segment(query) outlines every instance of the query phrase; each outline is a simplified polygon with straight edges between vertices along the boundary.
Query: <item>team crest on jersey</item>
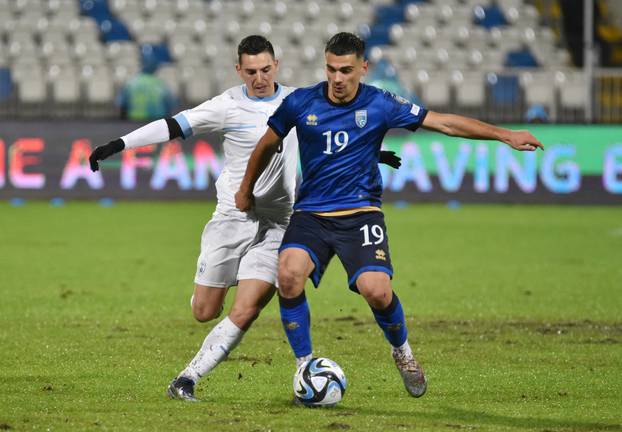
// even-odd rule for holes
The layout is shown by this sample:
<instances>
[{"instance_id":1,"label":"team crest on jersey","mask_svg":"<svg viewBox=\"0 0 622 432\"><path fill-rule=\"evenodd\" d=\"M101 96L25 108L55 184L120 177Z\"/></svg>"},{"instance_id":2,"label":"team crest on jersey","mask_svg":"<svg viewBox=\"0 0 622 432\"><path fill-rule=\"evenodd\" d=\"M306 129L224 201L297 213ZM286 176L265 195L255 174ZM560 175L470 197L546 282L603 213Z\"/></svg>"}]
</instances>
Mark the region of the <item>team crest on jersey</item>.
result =
<instances>
[{"instance_id":1,"label":"team crest on jersey","mask_svg":"<svg viewBox=\"0 0 622 432\"><path fill-rule=\"evenodd\" d=\"M356 111L355 112L355 121L356 125L360 128L362 128L366 125L367 121L367 110L358 110Z\"/></svg>"},{"instance_id":2,"label":"team crest on jersey","mask_svg":"<svg viewBox=\"0 0 622 432\"><path fill-rule=\"evenodd\" d=\"M317 121L318 119L317 115L313 114L309 114L307 117L307 119L306 124L314 126L317 125Z\"/></svg>"}]
</instances>

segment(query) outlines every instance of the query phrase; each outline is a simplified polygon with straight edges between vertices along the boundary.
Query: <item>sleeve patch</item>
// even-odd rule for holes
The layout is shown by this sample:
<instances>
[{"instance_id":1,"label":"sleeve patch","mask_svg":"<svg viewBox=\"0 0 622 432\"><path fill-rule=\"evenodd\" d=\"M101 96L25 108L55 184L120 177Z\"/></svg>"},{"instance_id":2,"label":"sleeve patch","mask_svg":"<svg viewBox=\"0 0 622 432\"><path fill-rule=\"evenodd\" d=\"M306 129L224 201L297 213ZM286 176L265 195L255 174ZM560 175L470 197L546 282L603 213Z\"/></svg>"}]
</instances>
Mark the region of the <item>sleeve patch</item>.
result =
<instances>
[{"instance_id":1,"label":"sleeve patch","mask_svg":"<svg viewBox=\"0 0 622 432\"><path fill-rule=\"evenodd\" d=\"M409 104L410 102L405 98L401 96L391 93L392 96L398 103L403 104Z\"/></svg>"},{"instance_id":2,"label":"sleeve patch","mask_svg":"<svg viewBox=\"0 0 622 432\"><path fill-rule=\"evenodd\" d=\"M179 113L172 118L176 120L180 127L184 138L188 138L192 136L193 135L193 131L188 120L184 114L183 113Z\"/></svg>"}]
</instances>

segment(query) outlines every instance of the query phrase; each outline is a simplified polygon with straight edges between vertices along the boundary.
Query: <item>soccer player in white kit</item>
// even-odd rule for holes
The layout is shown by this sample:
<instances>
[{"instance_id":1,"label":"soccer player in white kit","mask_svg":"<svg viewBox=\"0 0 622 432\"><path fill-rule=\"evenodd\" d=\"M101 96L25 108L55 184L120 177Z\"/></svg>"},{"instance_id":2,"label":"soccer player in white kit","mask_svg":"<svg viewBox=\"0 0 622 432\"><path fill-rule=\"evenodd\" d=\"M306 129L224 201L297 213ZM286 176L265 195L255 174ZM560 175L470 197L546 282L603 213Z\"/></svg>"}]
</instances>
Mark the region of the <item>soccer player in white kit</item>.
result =
<instances>
[{"instance_id":1,"label":"soccer player in white kit","mask_svg":"<svg viewBox=\"0 0 622 432\"><path fill-rule=\"evenodd\" d=\"M207 132L220 132L224 134L224 167L216 183L218 201L215 212L203 231L191 303L194 317L202 323L220 316L228 288L237 285L238 289L229 314L216 325L206 337L199 352L168 388L169 397L195 401L194 386L199 379L219 364L238 344L246 331L275 293L279 245L291 214L294 197L296 176L297 145L295 133L290 134L283 144L283 151L271 160L269 171L262 177L260 189L255 195L256 211L248 215L235 208L234 195L245 172L247 161L257 142L267 128L267 120L293 88L283 86L275 82L278 65L271 43L261 36L249 36L239 43L237 71L244 84L230 89L192 109L184 111L169 119L157 120L94 150L90 158L93 170L98 169L97 162L121 150L159 143Z\"/></svg>"},{"instance_id":2,"label":"soccer player in white kit","mask_svg":"<svg viewBox=\"0 0 622 432\"><path fill-rule=\"evenodd\" d=\"M210 331L196 356L169 386L167 392L171 398L195 401L194 387L198 380L217 366L239 343L245 333L274 295L278 269L278 250L291 213L294 199L297 163L297 138L294 130L283 141L282 151L272 158L265 173L261 176L254 190L254 210L249 213L239 211L235 206L234 196L244 175L248 160L256 144L267 129L267 121L285 97L295 89L275 83L278 66L271 43L262 36L251 35L243 39L238 46L238 63L235 69L245 84L230 89L192 109L181 112L172 118L157 120L94 150L89 159L93 171L98 170L98 162L124 149L138 147L208 132L220 132L224 134L224 167L216 183L218 201L215 212L203 231L191 303L194 317L201 322L212 320L220 315L228 288L237 285L236 295L229 314ZM395 167L399 166L399 159L385 151L383 162Z\"/></svg>"}]
</instances>

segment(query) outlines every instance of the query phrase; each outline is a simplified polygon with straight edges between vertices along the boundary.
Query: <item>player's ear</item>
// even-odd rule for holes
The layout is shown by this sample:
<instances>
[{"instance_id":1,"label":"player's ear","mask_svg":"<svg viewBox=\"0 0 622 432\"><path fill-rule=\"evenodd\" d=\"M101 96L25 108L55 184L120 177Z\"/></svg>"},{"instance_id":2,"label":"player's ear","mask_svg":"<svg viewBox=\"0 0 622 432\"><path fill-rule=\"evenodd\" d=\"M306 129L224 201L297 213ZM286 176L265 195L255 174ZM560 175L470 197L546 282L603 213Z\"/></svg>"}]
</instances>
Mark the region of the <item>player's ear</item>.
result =
<instances>
[{"instance_id":1,"label":"player's ear","mask_svg":"<svg viewBox=\"0 0 622 432\"><path fill-rule=\"evenodd\" d=\"M364 59L362 65L363 76L364 75L366 75L368 71L368 69L369 63L368 65L368 60Z\"/></svg>"},{"instance_id":2,"label":"player's ear","mask_svg":"<svg viewBox=\"0 0 622 432\"><path fill-rule=\"evenodd\" d=\"M275 71L278 71L279 67L279 60L275 58L274 61L274 65Z\"/></svg>"}]
</instances>

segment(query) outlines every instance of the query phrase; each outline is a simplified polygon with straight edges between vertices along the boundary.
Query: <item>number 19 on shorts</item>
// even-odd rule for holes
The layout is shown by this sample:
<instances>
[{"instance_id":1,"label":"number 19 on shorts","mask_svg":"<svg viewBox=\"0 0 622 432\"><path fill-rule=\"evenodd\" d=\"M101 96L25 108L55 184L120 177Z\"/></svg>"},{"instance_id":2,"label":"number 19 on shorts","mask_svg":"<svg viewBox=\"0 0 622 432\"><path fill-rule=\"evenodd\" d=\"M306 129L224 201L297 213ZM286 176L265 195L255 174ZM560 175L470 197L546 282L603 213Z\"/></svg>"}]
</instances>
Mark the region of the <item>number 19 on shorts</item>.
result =
<instances>
[{"instance_id":1,"label":"number 19 on shorts","mask_svg":"<svg viewBox=\"0 0 622 432\"><path fill-rule=\"evenodd\" d=\"M384 232L381 226L375 224L370 226L366 224L359 229L363 232L364 243L363 241L362 246L377 245L383 242L384 238Z\"/></svg>"}]
</instances>

